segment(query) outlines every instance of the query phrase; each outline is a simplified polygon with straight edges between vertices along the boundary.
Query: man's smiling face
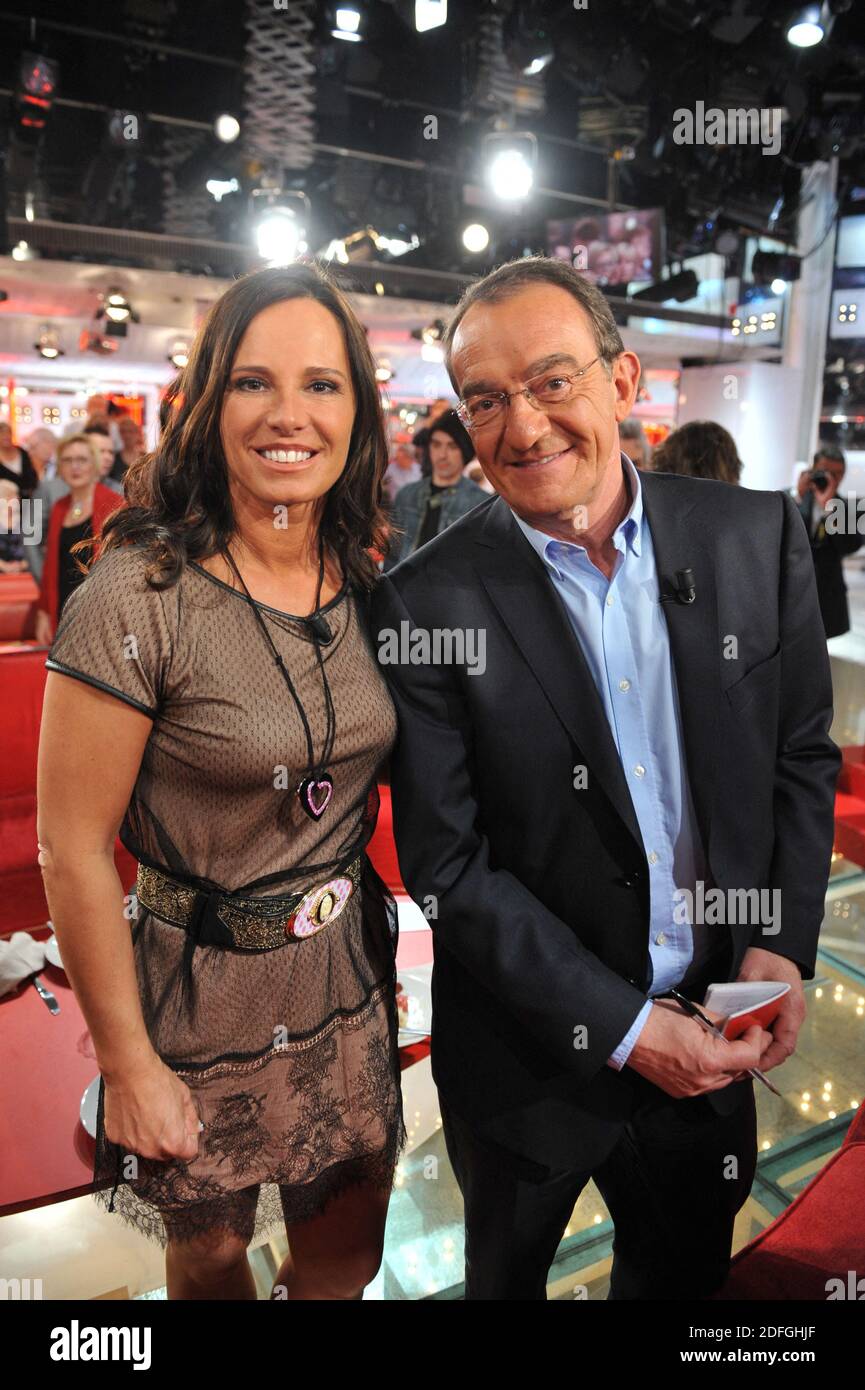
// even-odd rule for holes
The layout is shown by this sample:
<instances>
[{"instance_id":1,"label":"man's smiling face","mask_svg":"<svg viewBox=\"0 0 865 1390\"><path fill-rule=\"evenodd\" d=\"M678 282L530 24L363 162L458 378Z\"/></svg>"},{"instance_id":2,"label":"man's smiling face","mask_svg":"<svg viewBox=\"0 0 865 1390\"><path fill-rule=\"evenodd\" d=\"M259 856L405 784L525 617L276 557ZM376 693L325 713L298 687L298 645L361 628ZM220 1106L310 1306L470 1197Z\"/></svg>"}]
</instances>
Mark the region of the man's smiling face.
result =
<instances>
[{"instance_id":1,"label":"man's smiling face","mask_svg":"<svg viewBox=\"0 0 865 1390\"><path fill-rule=\"evenodd\" d=\"M540 530L563 519L581 505L590 508L610 470L619 470L618 423L629 415L639 384L640 363L633 353L623 352L609 366L597 360L575 384L578 393L568 402L536 409L524 396L513 396L505 413L471 433L477 456L489 481L515 512ZM539 284L525 287L497 302L478 302L467 310L454 335L451 362L461 398L487 390L513 392L530 383L536 386L560 373L573 374L599 355L590 317L573 296L559 285Z\"/></svg>"}]
</instances>

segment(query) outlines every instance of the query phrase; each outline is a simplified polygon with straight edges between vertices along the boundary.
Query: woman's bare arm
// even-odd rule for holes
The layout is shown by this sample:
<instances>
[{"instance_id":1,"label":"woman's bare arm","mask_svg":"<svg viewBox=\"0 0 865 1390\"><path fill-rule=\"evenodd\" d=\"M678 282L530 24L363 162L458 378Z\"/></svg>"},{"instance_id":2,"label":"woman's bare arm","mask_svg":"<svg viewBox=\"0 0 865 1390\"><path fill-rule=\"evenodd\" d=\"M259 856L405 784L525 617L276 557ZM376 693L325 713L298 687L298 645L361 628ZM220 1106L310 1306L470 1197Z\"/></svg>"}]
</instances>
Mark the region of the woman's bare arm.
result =
<instances>
[{"instance_id":1,"label":"woman's bare arm","mask_svg":"<svg viewBox=\"0 0 865 1390\"><path fill-rule=\"evenodd\" d=\"M112 1095L114 1139L149 1157L193 1156L197 1148L197 1117L186 1087L162 1062L149 1040L141 1009L131 937L131 921L124 914L123 888L114 864L114 842L132 793L152 726L150 718L114 696L59 672L47 673L39 746L37 785L37 829L44 886L65 969L91 1033L99 1066ZM161 1093L154 1114L154 1088ZM108 1133L109 1102L106 1098L106 1129ZM196 1133L191 1148L185 1135ZM140 1103L126 1103L131 1095Z\"/></svg>"}]
</instances>

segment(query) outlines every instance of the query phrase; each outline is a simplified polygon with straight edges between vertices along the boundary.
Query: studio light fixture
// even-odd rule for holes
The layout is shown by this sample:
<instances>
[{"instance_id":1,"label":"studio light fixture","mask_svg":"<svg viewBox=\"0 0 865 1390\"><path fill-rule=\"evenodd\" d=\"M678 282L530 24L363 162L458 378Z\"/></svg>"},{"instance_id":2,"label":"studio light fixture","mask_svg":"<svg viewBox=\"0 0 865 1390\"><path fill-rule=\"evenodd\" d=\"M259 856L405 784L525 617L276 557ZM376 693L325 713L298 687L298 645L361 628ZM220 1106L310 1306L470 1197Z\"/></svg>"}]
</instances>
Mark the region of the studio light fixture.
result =
<instances>
[{"instance_id":1,"label":"studio light fixture","mask_svg":"<svg viewBox=\"0 0 865 1390\"><path fill-rule=\"evenodd\" d=\"M189 346L187 342L183 340L176 340L167 359L173 366L179 370L183 369L188 365L189 355Z\"/></svg>"},{"instance_id":2,"label":"studio light fixture","mask_svg":"<svg viewBox=\"0 0 865 1390\"><path fill-rule=\"evenodd\" d=\"M828 31L828 27L824 14L825 6L818 4L809 4L795 13L788 24L786 35L788 42L795 47L804 48L812 47L822 42Z\"/></svg>"},{"instance_id":3,"label":"studio light fixture","mask_svg":"<svg viewBox=\"0 0 865 1390\"><path fill-rule=\"evenodd\" d=\"M53 360L65 354L61 344L58 332L46 324L40 330L38 338L34 348L40 356L46 359Z\"/></svg>"},{"instance_id":4,"label":"studio light fixture","mask_svg":"<svg viewBox=\"0 0 865 1390\"><path fill-rule=\"evenodd\" d=\"M118 325L133 322L139 322L139 317L133 309L125 293L121 289L113 288L108 291L97 317L105 317L112 324Z\"/></svg>"},{"instance_id":5,"label":"studio light fixture","mask_svg":"<svg viewBox=\"0 0 865 1390\"><path fill-rule=\"evenodd\" d=\"M447 0L416 0L415 7L415 27L417 32L425 32L444 25L447 20Z\"/></svg>"},{"instance_id":6,"label":"studio light fixture","mask_svg":"<svg viewBox=\"0 0 865 1390\"><path fill-rule=\"evenodd\" d=\"M382 358L378 360L375 369L375 379L380 384L386 384L394 378L395 374L390 362L387 358Z\"/></svg>"},{"instance_id":7,"label":"studio light fixture","mask_svg":"<svg viewBox=\"0 0 865 1390\"><path fill-rule=\"evenodd\" d=\"M482 143L482 158L485 166L487 182L496 197L507 202L521 201L527 197L533 186L537 161L537 138L530 132L494 132L485 136Z\"/></svg>"},{"instance_id":8,"label":"studio light fixture","mask_svg":"<svg viewBox=\"0 0 865 1390\"><path fill-rule=\"evenodd\" d=\"M361 24L361 12L356 6L336 6L334 20L334 26L331 31L332 37L347 41L356 42L361 41L362 36L360 32Z\"/></svg>"},{"instance_id":9,"label":"studio light fixture","mask_svg":"<svg viewBox=\"0 0 865 1390\"><path fill-rule=\"evenodd\" d=\"M52 106L57 84L58 67L55 61L34 52L23 52L20 58L18 76L14 97L18 128L22 133L35 132L37 136L43 131Z\"/></svg>"},{"instance_id":10,"label":"studio light fixture","mask_svg":"<svg viewBox=\"0 0 865 1390\"><path fill-rule=\"evenodd\" d=\"M310 208L309 199L302 191L264 188L253 191L252 198L254 237L259 256L271 266L289 265L309 249L306 239Z\"/></svg>"},{"instance_id":11,"label":"studio light fixture","mask_svg":"<svg viewBox=\"0 0 865 1390\"><path fill-rule=\"evenodd\" d=\"M206 181L205 187L217 203L221 202L222 198L231 193L240 191L240 184L236 178L227 179L221 179L211 178Z\"/></svg>"},{"instance_id":12,"label":"studio light fixture","mask_svg":"<svg viewBox=\"0 0 865 1390\"><path fill-rule=\"evenodd\" d=\"M214 133L220 142L228 144L233 143L240 135L240 122L232 113L220 113L214 120Z\"/></svg>"},{"instance_id":13,"label":"studio light fixture","mask_svg":"<svg viewBox=\"0 0 865 1390\"><path fill-rule=\"evenodd\" d=\"M14 260L22 262L36 259L37 254L27 241L21 240L11 249L11 255Z\"/></svg>"},{"instance_id":14,"label":"studio light fixture","mask_svg":"<svg viewBox=\"0 0 865 1390\"><path fill-rule=\"evenodd\" d=\"M483 224L473 223L466 226L462 233L462 241L466 250L473 254L478 254L483 251L489 246L490 236L488 229Z\"/></svg>"}]
</instances>

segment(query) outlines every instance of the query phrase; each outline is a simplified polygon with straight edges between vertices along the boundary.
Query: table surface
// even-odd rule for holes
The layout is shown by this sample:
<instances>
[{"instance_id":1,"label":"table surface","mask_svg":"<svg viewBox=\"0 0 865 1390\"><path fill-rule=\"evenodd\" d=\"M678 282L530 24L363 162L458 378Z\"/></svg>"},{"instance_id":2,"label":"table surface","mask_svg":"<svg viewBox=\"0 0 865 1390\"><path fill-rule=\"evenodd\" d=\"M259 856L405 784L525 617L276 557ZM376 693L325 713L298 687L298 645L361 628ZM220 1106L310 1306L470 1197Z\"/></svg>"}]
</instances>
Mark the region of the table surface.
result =
<instances>
[{"instance_id":1,"label":"table surface","mask_svg":"<svg viewBox=\"0 0 865 1390\"><path fill-rule=\"evenodd\" d=\"M0 1108L0 1216L80 1196L90 1191L95 1143L79 1123L79 1107L83 1092L99 1071L88 1027L64 973L47 963L38 976L56 997L61 1013L52 1015L31 982L0 999L0 1062L4 1079ZM432 960L431 932L414 929L400 933L397 961L398 969L427 964Z\"/></svg>"}]
</instances>

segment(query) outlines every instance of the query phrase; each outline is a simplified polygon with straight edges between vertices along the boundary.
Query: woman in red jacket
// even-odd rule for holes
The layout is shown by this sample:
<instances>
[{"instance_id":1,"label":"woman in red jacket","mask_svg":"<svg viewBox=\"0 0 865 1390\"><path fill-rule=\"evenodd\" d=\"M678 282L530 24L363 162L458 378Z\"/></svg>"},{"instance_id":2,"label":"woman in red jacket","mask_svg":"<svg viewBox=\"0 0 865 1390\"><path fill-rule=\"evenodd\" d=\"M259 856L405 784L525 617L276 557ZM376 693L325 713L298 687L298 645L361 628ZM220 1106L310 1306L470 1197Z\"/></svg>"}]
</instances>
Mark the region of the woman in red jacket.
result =
<instances>
[{"instance_id":1,"label":"woman in red jacket","mask_svg":"<svg viewBox=\"0 0 865 1390\"><path fill-rule=\"evenodd\" d=\"M64 439L57 449L57 473L69 488L69 494L56 502L51 509L39 603L36 620L36 639L42 645L51 645L64 602L86 576L70 552L76 543L92 535L99 535L103 523L109 514L124 503L124 499L98 481L101 472L99 456L90 437L79 433ZM98 545L94 550L94 559L98 552Z\"/></svg>"}]
</instances>

